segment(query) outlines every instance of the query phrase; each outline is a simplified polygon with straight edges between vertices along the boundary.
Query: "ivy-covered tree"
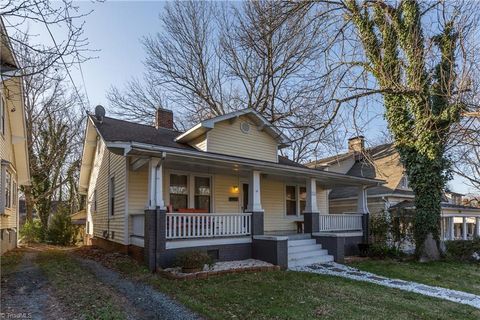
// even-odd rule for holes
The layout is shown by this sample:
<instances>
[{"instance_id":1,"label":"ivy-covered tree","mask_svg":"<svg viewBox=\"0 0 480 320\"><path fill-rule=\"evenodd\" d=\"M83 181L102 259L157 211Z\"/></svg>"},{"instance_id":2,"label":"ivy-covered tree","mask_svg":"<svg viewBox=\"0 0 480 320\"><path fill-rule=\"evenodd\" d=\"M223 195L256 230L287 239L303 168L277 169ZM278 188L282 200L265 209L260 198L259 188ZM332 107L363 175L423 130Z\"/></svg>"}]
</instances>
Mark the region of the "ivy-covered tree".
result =
<instances>
[{"instance_id":1,"label":"ivy-covered tree","mask_svg":"<svg viewBox=\"0 0 480 320\"><path fill-rule=\"evenodd\" d=\"M416 211L414 229L417 253L422 260L434 259L438 257L438 246L434 245L431 240L439 241L441 202L442 192L449 177L450 162L445 152L452 126L459 121L464 106L457 98L458 92L463 90L456 79L456 63L455 54L459 41L454 17L443 25L436 36L430 39L424 37L421 7L417 1L411 0L402 1L395 5L390 5L382 1L373 2L368 5L360 4L353 0L346 2L349 17L355 26L367 58L366 68L375 78L382 92L389 129L394 136L396 148L406 169L410 184L415 194ZM427 55L433 49L428 46L434 46L438 56L433 66L427 64Z\"/></svg>"}]
</instances>

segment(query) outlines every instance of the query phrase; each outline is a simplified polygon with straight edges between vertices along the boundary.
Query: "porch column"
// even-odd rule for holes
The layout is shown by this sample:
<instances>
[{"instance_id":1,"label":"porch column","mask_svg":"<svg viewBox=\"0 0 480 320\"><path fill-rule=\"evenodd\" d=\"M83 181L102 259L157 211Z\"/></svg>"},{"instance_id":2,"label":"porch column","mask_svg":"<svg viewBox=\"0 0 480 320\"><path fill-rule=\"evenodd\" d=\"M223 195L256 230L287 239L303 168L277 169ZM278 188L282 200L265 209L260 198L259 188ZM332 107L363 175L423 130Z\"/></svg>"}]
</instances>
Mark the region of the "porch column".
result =
<instances>
[{"instance_id":1,"label":"porch column","mask_svg":"<svg viewBox=\"0 0 480 320\"><path fill-rule=\"evenodd\" d=\"M306 204L304 214L304 233L314 233L319 232L319 212L317 204L316 179L312 178L306 180Z\"/></svg>"},{"instance_id":2,"label":"porch column","mask_svg":"<svg viewBox=\"0 0 480 320\"><path fill-rule=\"evenodd\" d=\"M249 203L247 211L252 213L251 226L251 235L264 235L264 211L261 206L260 181L260 171L253 170L250 176L249 183Z\"/></svg>"},{"instance_id":3,"label":"porch column","mask_svg":"<svg viewBox=\"0 0 480 320\"><path fill-rule=\"evenodd\" d=\"M462 238L463 240L467 240L467 219L468 218L464 217L462 219Z\"/></svg>"},{"instance_id":4,"label":"porch column","mask_svg":"<svg viewBox=\"0 0 480 320\"><path fill-rule=\"evenodd\" d=\"M480 217L476 217L475 220L475 233L473 233L477 236L475 237L480 237Z\"/></svg>"},{"instance_id":5,"label":"porch column","mask_svg":"<svg viewBox=\"0 0 480 320\"><path fill-rule=\"evenodd\" d=\"M149 160L148 173L148 200L147 207L145 211L144 234L144 244L145 262L151 271L155 271L158 266L162 265L162 258L166 248L166 210L163 195L163 166L161 160L157 158L152 158Z\"/></svg>"},{"instance_id":6,"label":"porch column","mask_svg":"<svg viewBox=\"0 0 480 320\"><path fill-rule=\"evenodd\" d=\"M367 188L366 186L362 186L358 188L357 209L357 213L359 213L363 214L362 219L363 241L366 243L370 242L369 241L369 213L367 195Z\"/></svg>"},{"instance_id":7,"label":"porch column","mask_svg":"<svg viewBox=\"0 0 480 320\"><path fill-rule=\"evenodd\" d=\"M449 228L450 234L450 240L455 240L455 230L454 217L450 217L450 230Z\"/></svg>"}]
</instances>

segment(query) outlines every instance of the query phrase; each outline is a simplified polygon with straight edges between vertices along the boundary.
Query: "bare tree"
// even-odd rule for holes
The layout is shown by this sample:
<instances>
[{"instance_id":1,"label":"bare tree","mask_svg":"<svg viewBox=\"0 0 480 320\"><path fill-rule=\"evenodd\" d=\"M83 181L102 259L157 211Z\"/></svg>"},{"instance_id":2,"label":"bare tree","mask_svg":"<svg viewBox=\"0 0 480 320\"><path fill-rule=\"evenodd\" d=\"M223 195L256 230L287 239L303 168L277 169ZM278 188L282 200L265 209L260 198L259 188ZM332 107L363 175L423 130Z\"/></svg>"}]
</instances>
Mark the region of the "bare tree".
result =
<instances>
[{"instance_id":1,"label":"bare tree","mask_svg":"<svg viewBox=\"0 0 480 320\"><path fill-rule=\"evenodd\" d=\"M71 184L79 168L80 149L81 145L83 116L78 112L80 103L78 94L65 85L66 74L52 69L47 69L40 73L35 72L31 73L27 70L27 74L24 78L24 86L27 132L28 151L30 160L31 186L25 186L23 190L25 195L27 207L27 219L32 219L34 207L40 219L44 230L47 228L53 201L61 201L78 202L75 198L77 194ZM38 57L27 50L19 52L19 59L27 65L35 65ZM71 197L66 198L61 196L65 190Z\"/></svg>"},{"instance_id":2,"label":"bare tree","mask_svg":"<svg viewBox=\"0 0 480 320\"><path fill-rule=\"evenodd\" d=\"M1 75L8 71L8 76L24 76L45 71L50 68L68 68L75 64L81 63L91 58L87 39L83 36L84 24L83 19L91 12L82 12L73 0L64 0L56 2L50 1L24 0L19 1L13 0L0 0L0 14L1 20L8 30L10 37L1 37L2 45L6 46L11 45L21 51L27 51L32 55L36 56L35 64L30 64L25 60L21 66L13 70L2 68ZM49 45L44 42L33 43L32 38L36 34L31 34L28 26L33 24L43 26L46 34L52 39Z\"/></svg>"},{"instance_id":3,"label":"bare tree","mask_svg":"<svg viewBox=\"0 0 480 320\"><path fill-rule=\"evenodd\" d=\"M217 4L189 1L166 5L161 21L164 30L143 40L147 57L145 64L147 69L144 81L133 80L128 83L124 93L116 88L111 89L108 96L110 103L116 110L117 115L134 120L152 119L155 107L161 106L179 110L187 124L243 108L252 108L258 111L274 124L291 136L294 146L285 152L295 160L306 160L325 135L333 134L324 132L328 128L337 109L326 101L324 88L326 84L324 77L319 77L316 70L321 64L321 53L324 48L320 21L313 15L293 16L278 28L277 17L283 14L282 8L272 1L247 2L243 4Z\"/></svg>"}]
</instances>

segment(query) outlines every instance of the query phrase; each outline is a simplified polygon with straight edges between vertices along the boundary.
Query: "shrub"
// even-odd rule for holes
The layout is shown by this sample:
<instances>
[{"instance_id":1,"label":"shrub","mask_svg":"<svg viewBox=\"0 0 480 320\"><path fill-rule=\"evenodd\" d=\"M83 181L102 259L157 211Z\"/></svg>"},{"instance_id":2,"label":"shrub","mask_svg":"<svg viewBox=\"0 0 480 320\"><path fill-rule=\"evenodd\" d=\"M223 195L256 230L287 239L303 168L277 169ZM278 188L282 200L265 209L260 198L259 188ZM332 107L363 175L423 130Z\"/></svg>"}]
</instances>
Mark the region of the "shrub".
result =
<instances>
[{"instance_id":1,"label":"shrub","mask_svg":"<svg viewBox=\"0 0 480 320\"><path fill-rule=\"evenodd\" d=\"M207 253L199 251L188 251L188 252L180 254L176 257L176 266L182 267L182 271L193 270L202 270L205 264L212 265L212 259Z\"/></svg>"},{"instance_id":2,"label":"shrub","mask_svg":"<svg viewBox=\"0 0 480 320\"><path fill-rule=\"evenodd\" d=\"M72 224L71 218L67 210L60 209L57 213L53 215L50 221L49 226L47 232L47 241L55 244L67 246L70 245L75 245L78 231L78 228Z\"/></svg>"},{"instance_id":3,"label":"shrub","mask_svg":"<svg viewBox=\"0 0 480 320\"><path fill-rule=\"evenodd\" d=\"M469 261L479 261L475 258L480 254L480 239L477 239L471 240L467 240L447 241L445 242L446 246L446 255L447 259Z\"/></svg>"},{"instance_id":4,"label":"shrub","mask_svg":"<svg viewBox=\"0 0 480 320\"><path fill-rule=\"evenodd\" d=\"M400 257L404 255L399 249L394 246L389 246L385 244L373 243L375 244L373 244L369 246L369 250L368 252L370 257L383 258L389 257L390 258L396 258Z\"/></svg>"},{"instance_id":5,"label":"shrub","mask_svg":"<svg viewBox=\"0 0 480 320\"><path fill-rule=\"evenodd\" d=\"M389 232L390 227L390 223L387 211L383 211L378 213L370 215L370 222L369 224L371 239L373 243L382 244L386 244Z\"/></svg>"},{"instance_id":6,"label":"shrub","mask_svg":"<svg viewBox=\"0 0 480 320\"><path fill-rule=\"evenodd\" d=\"M20 230L20 241L26 243L31 243L40 242L42 238L42 228L41 223L39 219L36 219L32 220L26 220L26 221Z\"/></svg>"}]
</instances>

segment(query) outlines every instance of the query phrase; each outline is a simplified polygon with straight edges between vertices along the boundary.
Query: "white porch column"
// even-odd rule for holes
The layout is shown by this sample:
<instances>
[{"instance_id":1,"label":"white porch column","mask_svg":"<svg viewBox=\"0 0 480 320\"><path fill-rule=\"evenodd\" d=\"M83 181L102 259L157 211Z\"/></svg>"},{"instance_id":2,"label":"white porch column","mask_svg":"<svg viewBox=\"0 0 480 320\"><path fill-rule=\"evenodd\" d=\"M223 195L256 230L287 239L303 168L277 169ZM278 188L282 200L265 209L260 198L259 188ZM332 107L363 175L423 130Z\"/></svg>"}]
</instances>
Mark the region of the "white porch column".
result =
<instances>
[{"instance_id":1,"label":"white porch column","mask_svg":"<svg viewBox=\"0 0 480 320\"><path fill-rule=\"evenodd\" d=\"M249 206L248 211L251 212L263 212L262 206L261 205L260 184L260 171L252 171L252 173L250 177L249 186Z\"/></svg>"},{"instance_id":2,"label":"white porch column","mask_svg":"<svg viewBox=\"0 0 480 320\"><path fill-rule=\"evenodd\" d=\"M367 195L367 187L365 186L360 186L358 190L357 209L357 213L369 214Z\"/></svg>"},{"instance_id":3,"label":"white porch column","mask_svg":"<svg viewBox=\"0 0 480 320\"><path fill-rule=\"evenodd\" d=\"M462 238L463 240L467 240L467 219L468 218L464 217L462 219Z\"/></svg>"},{"instance_id":4,"label":"white porch column","mask_svg":"<svg viewBox=\"0 0 480 320\"><path fill-rule=\"evenodd\" d=\"M475 220L475 235L478 237L480 237L480 217L476 217Z\"/></svg>"},{"instance_id":5,"label":"white porch column","mask_svg":"<svg viewBox=\"0 0 480 320\"><path fill-rule=\"evenodd\" d=\"M165 205L163 191L163 165L162 161L159 161L157 167L156 165L155 178L156 176L155 185L155 198L156 206L160 208L161 209L165 209Z\"/></svg>"},{"instance_id":6,"label":"white porch column","mask_svg":"<svg viewBox=\"0 0 480 320\"><path fill-rule=\"evenodd\" d=\"M147 205L148 209L156 209L157 205L157 200L160 201L160 199L157 199L157 168L159 164L160 160L160 159L155 158L151 158L149 161L148 172L148 201ZM163 198L163 193L161 197Z\"/></svg>"},{"instance_id":7,"label":"white porch column","mask_svg":"<svg viewBox=\"0 0 480 320\"><path fill-rule=\"evenodd\" d=\"M305 212L310 213L315 213L319 212L318 209L317 202L316 181L316 179L312 178L306 180L306 201Z\"/></svg>"},{"instance_id":8,"label":"white porch column","mask_svg":"<svg viewBox=\"0 0 480 320\"><path fill-rule=\"evenodd\" d=\"M449 240L455 240L455 236L454 223L454 217L450 217L449 222Z\"/></svg>"}]
</instances>

